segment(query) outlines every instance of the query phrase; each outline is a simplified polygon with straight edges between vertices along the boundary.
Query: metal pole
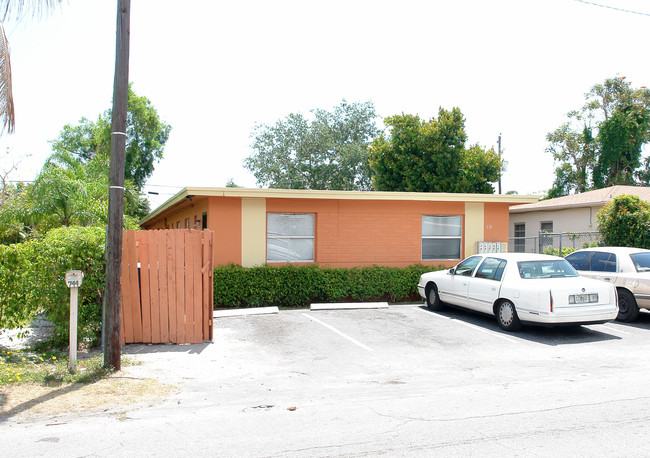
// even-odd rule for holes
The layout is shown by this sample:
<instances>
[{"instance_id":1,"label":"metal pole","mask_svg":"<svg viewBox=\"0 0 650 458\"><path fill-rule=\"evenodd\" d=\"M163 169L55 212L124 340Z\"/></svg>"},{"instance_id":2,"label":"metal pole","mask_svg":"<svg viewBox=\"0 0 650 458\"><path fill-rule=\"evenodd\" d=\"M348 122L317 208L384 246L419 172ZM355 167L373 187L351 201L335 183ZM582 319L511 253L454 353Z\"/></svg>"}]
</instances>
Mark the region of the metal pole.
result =
<instances>
[{"instance_id":1,"label":"metal pole","mask_svg":"<svg viewBox=\"0 0 650 458\"><path fill-rule=\"evenodd\" d=\"M499 173L498 190L498 194L502 194L501 180L502 170L503 168L501 163L500 166ZM501 134L500 132L498 139L498 153L500 161L501 162L502 151L501 150Z\"/></svg>"},{"instance_id":2,"label":"metal pole","mask_svg":"<svg viewBox=\"0 0 650 458\"><path fill-rule=\"evenodd\" d=\"M104 366L121 370L121 283L123 211L125 157L127 117L128 90L129 37L130 29L130 0L119 0L117 13L116 54L112 117L110 174L109 179L109 208L106 247L106 274L104 320Z\"/></svg>"},{"instance_id":3,"label":"metal pole","mask_svg":"<svg viewBox=\"0 0 650 458\"><path fill-rule=\"evenodd\" d=\"M70 287L70 310L69 355L69 368L72 373L76 372L77 350L77 336L78 314L78 287Z\"/></svg>"}]
</instances>

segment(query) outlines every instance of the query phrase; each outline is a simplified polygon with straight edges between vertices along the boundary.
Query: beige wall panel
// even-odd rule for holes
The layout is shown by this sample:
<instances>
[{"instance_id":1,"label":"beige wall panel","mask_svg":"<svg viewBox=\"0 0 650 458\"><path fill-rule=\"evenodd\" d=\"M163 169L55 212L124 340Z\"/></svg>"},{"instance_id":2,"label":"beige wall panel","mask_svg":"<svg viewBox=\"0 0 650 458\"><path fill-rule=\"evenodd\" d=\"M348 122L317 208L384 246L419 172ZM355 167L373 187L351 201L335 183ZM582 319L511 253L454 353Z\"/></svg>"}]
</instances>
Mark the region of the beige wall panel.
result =
<instances>
[{"instance_id":1,"label":"beige wall panel","mask_svg":"<svg viewBox=\"0 0 650 458\"><path fill-rule=\"evenodd\" d=\"M262 198L242 198L242 267L252 267L266 264L266 199Z\"/></svg>"},{"instance_id":2,"label":"beige wall panel","mask_svg":"<svg viewBox=\"0 0 650 458\"><path fill-rule=\"evenodd\" d=\"M465 219L464 223L465 227L465 252L464 257L466 257L477 253L477 242L484 241L484 203L477 203L467 202L465 205Z\"/></svg>"}]
</instances>

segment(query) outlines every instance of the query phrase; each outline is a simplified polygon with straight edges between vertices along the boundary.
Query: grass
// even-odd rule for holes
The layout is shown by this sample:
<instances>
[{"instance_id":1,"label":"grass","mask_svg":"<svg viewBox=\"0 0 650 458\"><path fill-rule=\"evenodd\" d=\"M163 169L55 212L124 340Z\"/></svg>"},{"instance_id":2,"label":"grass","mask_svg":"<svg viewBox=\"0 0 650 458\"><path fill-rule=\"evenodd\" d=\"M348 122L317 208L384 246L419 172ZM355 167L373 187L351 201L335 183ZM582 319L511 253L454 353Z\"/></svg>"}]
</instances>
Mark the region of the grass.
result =
<instances>
[{"instance_id":1,"label":"grass","mask_svg":"<svg viewBox=\"0 0 650 458\"><path fill-rule=\"evenodd\" d=\"M53 350L38 351L30 350L0 350L0 386L23 384L54 385L66 383L91 383L106 377L114 371L103 366L103 355L99 353L90 357L77 360L75 373L70 373L68 355L59 351Z\"/></svg>"}]
</instances>

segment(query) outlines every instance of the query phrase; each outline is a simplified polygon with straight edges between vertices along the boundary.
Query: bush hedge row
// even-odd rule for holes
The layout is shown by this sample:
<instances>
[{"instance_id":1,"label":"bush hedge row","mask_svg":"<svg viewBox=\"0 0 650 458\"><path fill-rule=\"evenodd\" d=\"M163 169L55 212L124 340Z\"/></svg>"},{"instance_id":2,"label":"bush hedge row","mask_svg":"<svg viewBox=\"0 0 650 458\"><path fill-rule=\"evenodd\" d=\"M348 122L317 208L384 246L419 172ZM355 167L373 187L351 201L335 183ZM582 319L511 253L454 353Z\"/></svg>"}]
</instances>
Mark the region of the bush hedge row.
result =
<instances>
[{"instance_id":1,"label":"bush hedge row","mask_svg":"<svg viewBox=\"0 0 650 458\"><path fill-rule=\"evenodd\" d=\"M302 307L315 302L375 301L379 300L394 302L419 300L417 285L420 275L425 272L440 269L422 265L413 265L405 268L385 267L379 266L347 268L328 268L315 265L303 266L285 265L281 266L266 266L247 268L232 264L215 268L214 273L214 304L216 308L273 306L284 307Z\"/></svg>"},{"instance_id":2,"label":"bush hedge row","mask_svg":"<svg viewBox=\"0 0 650 458\"><path fill-rule=\"evenodd\" d=\"M78 338L95 341L101 336L102 308L102 297L104 286L104 255L105 233L103 228L74 226L56 229L51 231L42 239L12 245L0 246L0 328L17 328L26 326L36 314L43 312L54 325L54 343L66 343L69 335L69 319L70 291L64 280L66 270L82 270L84 274L82 285L79 289Z\"/></svg>"}]
</instances>

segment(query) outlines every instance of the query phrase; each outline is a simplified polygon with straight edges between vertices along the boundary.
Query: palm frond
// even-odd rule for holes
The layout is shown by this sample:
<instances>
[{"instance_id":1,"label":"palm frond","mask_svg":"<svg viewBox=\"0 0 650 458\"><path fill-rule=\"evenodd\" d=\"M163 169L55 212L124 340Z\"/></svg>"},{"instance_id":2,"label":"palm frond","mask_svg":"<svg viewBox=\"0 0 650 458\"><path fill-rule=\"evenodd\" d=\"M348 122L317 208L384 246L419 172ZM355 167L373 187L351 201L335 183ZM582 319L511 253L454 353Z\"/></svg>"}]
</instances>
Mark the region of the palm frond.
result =
<instances>
[{"instance_id":1,"label":"palm frond","mask_svg":"<svg viewBox=\"0 0 650 458\"><path fill-rule=\"evenodd\" d=\"M0 132L5 130L9 133L14 132L15 123L14 102L12 92L12 81L9 44L2 23L0 23L0 128Z\"/></svg>"},{"instance_id":2,"label":"palm frond","mask_svg":"<svg viewBox=\"0 0 650 458\"><path fill-rule=\"evenodd\" d=\"M2 22L9 20L19 21L28 16L31 18L40 18L44 16L50 11L54 10L63 0L0 0L0 15Z\"/></svg>"}]
</instances>

